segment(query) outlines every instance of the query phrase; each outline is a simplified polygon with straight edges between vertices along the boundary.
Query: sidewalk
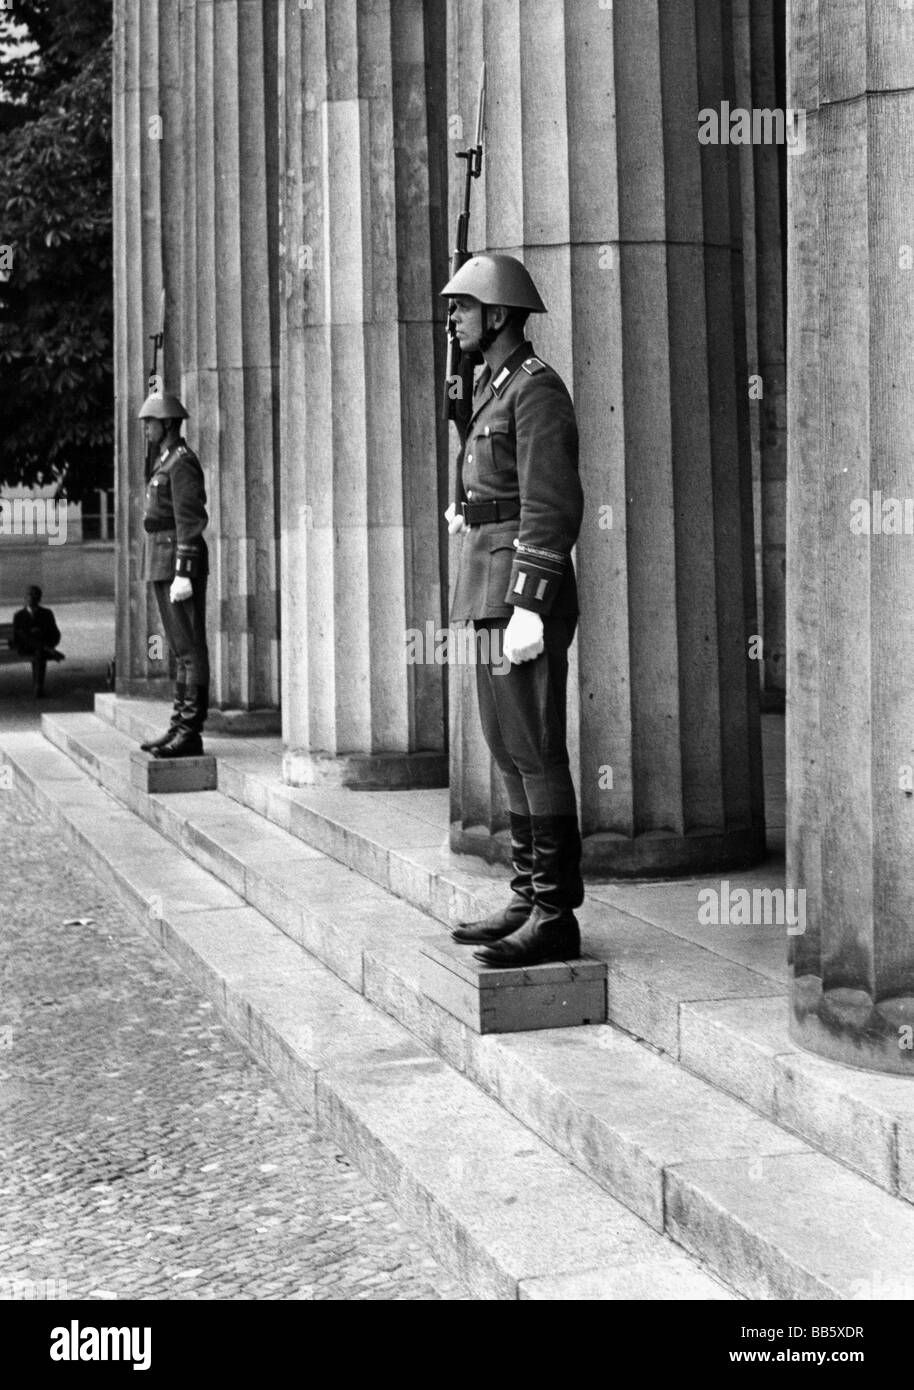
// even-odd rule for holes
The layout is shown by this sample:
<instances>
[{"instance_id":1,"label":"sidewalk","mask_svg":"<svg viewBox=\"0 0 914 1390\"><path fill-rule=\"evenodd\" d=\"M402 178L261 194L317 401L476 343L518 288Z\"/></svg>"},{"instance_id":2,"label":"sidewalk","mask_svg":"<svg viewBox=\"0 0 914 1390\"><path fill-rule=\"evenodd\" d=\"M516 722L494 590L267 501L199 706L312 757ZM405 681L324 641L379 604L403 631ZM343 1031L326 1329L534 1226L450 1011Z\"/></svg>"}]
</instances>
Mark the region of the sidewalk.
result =
<instances>
[{"instance_id":1,"label":"sidewalk","mask_svg":"<svg viewBox=\"0 0 914 1390\"><path fill-rule=\"evenodd\" d=\"M0 1246L0 1298L121 1299L435 1300L467 1298L344 1155L276 1091L272 1079L220 1021L214 1008L154 943L132 925L122 907L20 792L0 794L0 840L5 846L0 912L4 934L4 986L0 1012L0 1152L4 1193Z\"/></svg>"}]
</instances>

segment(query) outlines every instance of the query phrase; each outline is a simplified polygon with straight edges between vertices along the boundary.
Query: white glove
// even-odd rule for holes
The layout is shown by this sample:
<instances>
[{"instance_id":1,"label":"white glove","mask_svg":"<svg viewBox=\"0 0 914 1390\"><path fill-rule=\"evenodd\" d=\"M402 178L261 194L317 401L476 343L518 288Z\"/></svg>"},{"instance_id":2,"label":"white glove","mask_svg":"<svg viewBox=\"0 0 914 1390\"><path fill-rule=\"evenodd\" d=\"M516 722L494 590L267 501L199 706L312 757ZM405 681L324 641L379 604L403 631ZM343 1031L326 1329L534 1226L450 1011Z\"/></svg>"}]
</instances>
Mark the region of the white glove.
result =
<instances>
[{"instance_id":1,"label":"white glove","mask_svg":"<svg viewBox=\"0 0 914 1390\"><path fill-rule=\"evenodd\" d=\"M190 599L193 593L191 580L185 576L179 576L174 578L170 588L170 599L172 603L179 603Z\"/></svg>"},{"instance_id":2,"label":"white glove","mask_svg":"<svg viewBox=\"0 0 914 1390\"><path fill-rule=\"evenodd\" d=\"M516 605L505 631L503 652L510 662L517 664L537 657L544 650L543 629L543 621L539 614Z\"/></svg>"},{"instance_id":3,"label":"white glove","mask_svg":"<svg viewBox=\"0 0 914 1390\"><path fill-rule=\"evenodd\" d=\"M457 512L456 504L452 503L449 507L444 515L448 525L448 530L450 535L454 535L459 533L466 529L466 524L463 515Z\"/></svg>"}]
</instances>

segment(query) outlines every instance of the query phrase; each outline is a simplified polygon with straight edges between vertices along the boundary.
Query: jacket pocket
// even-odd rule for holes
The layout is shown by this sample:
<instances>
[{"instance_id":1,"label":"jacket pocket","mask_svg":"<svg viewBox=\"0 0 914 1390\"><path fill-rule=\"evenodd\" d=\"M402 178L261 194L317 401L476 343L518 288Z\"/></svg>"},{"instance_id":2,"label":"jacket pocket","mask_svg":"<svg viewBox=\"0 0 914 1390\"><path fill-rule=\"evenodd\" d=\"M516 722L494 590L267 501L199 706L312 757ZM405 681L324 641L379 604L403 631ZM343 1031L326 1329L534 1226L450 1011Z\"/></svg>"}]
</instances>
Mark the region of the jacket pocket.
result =
<instances>
[{"instance_id":1,"label":"jacket pocket","mask_svg":"<svg viewBox=\"0 0 914 1390\"><path fill-rule=\"evenodd\" d=\"M509 587L514 558L516 554L512 539L502 536L492 542L489 555L486 598L488 607L504 608L507 604L506 595Z\"/></svg>"},{"instance_id":2,"label":"jacket pocket","mask_svg":"<svg viewBox=\"0 0 914 1390\"><path fill-rule=\"evenodd\" d=\"M472 449L474 453L477 472L481 475L501 471L512 466L515 462L515 451L513 443L512 422L507 419L491 421L484 426L474 438Z\"/></svg>"}]
</instances>

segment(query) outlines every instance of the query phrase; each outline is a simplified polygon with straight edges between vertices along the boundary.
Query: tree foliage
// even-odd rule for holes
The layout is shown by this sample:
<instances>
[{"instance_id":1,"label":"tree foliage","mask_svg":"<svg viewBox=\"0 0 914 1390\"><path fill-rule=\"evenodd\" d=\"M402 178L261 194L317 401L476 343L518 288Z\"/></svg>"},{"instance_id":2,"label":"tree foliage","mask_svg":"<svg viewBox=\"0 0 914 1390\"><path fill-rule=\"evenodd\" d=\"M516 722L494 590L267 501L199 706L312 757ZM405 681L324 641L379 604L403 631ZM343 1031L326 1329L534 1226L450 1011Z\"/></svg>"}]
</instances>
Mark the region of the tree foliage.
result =
<instances>
[{"instance_id":1,"label":"tree foliage","mask_svg":"<svg viewBox=\"0 0 914 1390\"><path fill-rule=\"evenodd\" d=\"M0 485L56 483L70 500L79 501L96 487L112 486L113 438L111 179L110 89L111 73L111 0L15 0L14 10L0 12L0 244L13 249L10 279L0 285Z\"/></svg>"}]
</instances>

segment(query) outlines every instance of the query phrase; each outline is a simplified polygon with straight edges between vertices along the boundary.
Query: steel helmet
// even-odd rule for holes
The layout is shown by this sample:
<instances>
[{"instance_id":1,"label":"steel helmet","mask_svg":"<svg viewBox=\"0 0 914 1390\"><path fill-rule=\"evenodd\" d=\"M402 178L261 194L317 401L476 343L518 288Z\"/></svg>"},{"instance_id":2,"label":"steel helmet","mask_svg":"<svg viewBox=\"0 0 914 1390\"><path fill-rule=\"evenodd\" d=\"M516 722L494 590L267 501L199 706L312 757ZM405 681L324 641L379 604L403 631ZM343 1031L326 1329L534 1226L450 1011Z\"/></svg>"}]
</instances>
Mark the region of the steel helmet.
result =
<instances>
[{"instance_id":1,"label":"steel helmet","mask_svg":"<svg viewBox=\"0 0 914 1390\"><path fill-rule=\"evenodd\" d=\"M176 396L153 393L147 397L138 415L138 419L188 419L188 413L181 401Z\"/></svg>"},{"instance_id":2,"label":"steel helmet","mask_svg":"<svg viewBox=\"0 0 914 1390\"><path fill-rule=\"evenodd\" d=\"M443 297L467 296L475 299L484 305L500 305L545 314L546 308L526 267L516 257L499 253L479 253L472 256L449 281L439 294Z\"/></svg>"}]
</instances>

